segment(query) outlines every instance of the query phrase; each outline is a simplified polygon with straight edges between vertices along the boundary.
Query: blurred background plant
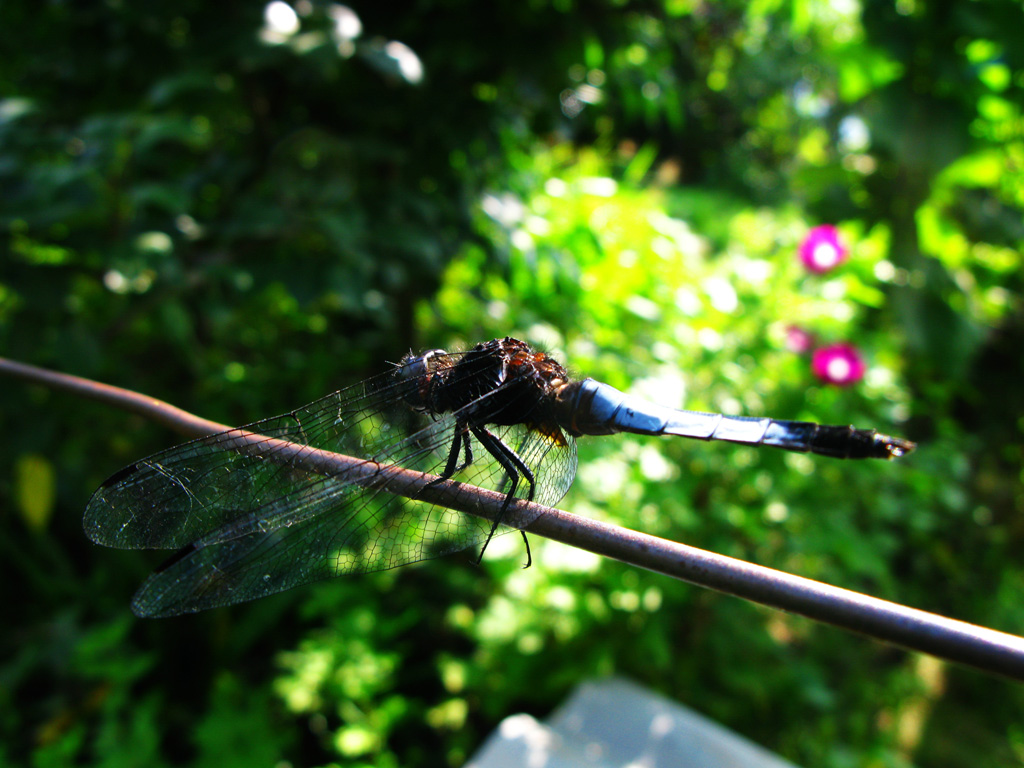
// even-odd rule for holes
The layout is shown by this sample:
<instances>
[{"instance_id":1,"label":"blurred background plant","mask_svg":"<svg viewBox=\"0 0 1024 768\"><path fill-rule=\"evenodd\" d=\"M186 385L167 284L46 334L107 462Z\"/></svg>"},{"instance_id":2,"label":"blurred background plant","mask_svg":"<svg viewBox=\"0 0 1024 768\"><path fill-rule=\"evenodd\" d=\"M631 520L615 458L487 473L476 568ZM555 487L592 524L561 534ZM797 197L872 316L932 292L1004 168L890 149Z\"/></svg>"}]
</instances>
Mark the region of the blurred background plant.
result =
<instances>
[{"instance_id":1,"label":"blurred background plant","mask_svg":"<svg viewBox=\"0 0 1024 768\"><path fill-rule=\"evenodd\" d=\"M219 421L243 423L289 409L373 372L411 348L450 346L511 334L545 345L575 369L669 405L878 427L922 441L911 460L861 466L763 450L624 437L583 441L579 477L563 508L1011 632L1024 632L1022 447L1024 174L1024 8L1020 2L593 0L383 3L282 2L45 4L5 2L0 69L0 349L5 356L137 389ZM37 765L459 765L505 715L524 710L543 717L583 678L615 671L654 687L806 766L1002 766L1024 763L1024 693L1015 685L538 541L527 571L514 536L494 542L481 569L459 557L369 577L340 579L248 605L176 620L135 621L126 608L133 589L161 558L93 549L79 530L87 495L112 471L176 439L139 418L9 380L2 384L0 575L6 585L0 663L0 762Z\"/></svg>"}]
</instances>

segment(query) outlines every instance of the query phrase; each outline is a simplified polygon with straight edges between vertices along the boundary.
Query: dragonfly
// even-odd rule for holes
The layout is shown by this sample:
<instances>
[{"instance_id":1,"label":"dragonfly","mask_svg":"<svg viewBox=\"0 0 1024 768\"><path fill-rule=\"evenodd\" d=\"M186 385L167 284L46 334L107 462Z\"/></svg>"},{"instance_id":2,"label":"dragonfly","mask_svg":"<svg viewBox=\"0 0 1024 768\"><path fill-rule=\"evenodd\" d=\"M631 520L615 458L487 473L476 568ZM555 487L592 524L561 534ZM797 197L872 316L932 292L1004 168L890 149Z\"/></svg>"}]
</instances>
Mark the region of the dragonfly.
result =
<instances>
[{"instance_id":1,"label":"dragonfly","mask_svg":"<svg viewBox=\"0 0 1024 768\"><path fill-rule=\"evenodd\" d=\"M573 380L559 361L519 340L509 337L481 343L464 352L428 351L406 356L389 370L288 413L178 445L131 464L108 478L91 497L84 516L84 532L96 543L117 548L174 550L174 554L141 585L131 604L137 616L167 617L244 602L338 575L381 571L482 545L480 556L493 535L526 528L535 517L506 514L516 498L552 507L565 495L576 474L578 436L628 433L677 436L771 447L844 459L897 458L913 450L916 443L868 429L680 410L654 405L590 378ZM500 514L492 523L398 487L398 477L411 471L429 479L420 489L448 481L456 498L474 486L504 495Z\"/></svg>"}]
</instances>

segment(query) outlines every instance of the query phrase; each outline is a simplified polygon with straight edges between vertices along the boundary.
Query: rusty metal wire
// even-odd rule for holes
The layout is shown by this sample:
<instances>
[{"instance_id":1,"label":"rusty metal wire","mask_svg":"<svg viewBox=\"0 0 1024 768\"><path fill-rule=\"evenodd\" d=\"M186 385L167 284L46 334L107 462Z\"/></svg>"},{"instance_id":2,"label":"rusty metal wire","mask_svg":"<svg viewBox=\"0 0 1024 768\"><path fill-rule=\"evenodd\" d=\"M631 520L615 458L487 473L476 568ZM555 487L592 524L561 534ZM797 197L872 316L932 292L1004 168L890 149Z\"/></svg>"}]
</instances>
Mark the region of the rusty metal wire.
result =
<instances>
[{"instance_id":1,"label":"rusty metal wire","mask_svg":"<svg viewBox=\"0 0 1024 768\"><path fill-rule=\"evenodd\" d=\"M1024 638L933 614L851 591L551 508L518 501L506 512L505 522L514 525L517 513L533 519L526 531L677 579L866 635L886 642L1018 680L1024 680ZM206 420L161 401L132 391L0 358L0 373L70 392L144 415L187 437L196 437L229 430L229 426ZM387 467L387 490L444 505L492 520L501 512L504 494L461 486L456 494L452 482L431 482L435 477L397 467ZM312 459L322 469L324 462L342 472L361 462L358 458L318 451Z\"/></svg>"}]
</instances>

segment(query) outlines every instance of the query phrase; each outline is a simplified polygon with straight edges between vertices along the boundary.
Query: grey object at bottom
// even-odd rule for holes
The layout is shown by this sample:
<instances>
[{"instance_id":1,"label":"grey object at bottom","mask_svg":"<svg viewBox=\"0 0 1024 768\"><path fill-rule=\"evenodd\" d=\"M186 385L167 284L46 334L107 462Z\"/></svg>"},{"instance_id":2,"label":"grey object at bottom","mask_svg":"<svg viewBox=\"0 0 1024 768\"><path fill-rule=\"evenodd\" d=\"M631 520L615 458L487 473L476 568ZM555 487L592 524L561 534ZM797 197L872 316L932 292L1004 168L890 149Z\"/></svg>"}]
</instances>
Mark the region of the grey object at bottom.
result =
<instances>
[{"instance_id":1,"label":"grey object at bottom","mask_svg":"<svg viewBox=\"0 0 1024 768\"><path fill-rule=\"evenodd\" d=\"M583 683L545 724L525 714L507 717L465 768L798 768L747 739L682 705L618 677Z\"/></svg>"}]
</instances>

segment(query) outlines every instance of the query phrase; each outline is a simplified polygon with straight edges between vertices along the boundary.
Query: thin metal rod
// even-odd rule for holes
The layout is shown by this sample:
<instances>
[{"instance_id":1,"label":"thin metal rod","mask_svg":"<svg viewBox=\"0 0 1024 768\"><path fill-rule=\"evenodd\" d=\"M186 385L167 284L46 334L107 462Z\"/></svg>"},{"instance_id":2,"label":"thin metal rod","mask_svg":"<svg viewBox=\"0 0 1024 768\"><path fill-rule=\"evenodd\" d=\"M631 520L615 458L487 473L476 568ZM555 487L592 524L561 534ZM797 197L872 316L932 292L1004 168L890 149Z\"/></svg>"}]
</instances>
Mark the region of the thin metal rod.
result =
<instances>
[{"instance_id":1,"label":"thin metal rod","mask_svg":"<svg viewBox=\"0 0 1024 768\"><path fill-rule=\"evenodd\" d=\"M952 619L612 525L519 500L507 510L504 520L514 526L518 520L532 520L526 531L678 579L837 626L884 641L1014 679L1024 680L1024 638ZM344 476L356 482L385 486L390 492L419 498L491 520L500 514L505 495L449 481L435 482L436 476L310 448L233 429L237 439L235 447L239 451L290 450L315 472ZM0 372L95 399L147 416L183 434L194 437L230 430L228 426L208 421L163 402L138 393L0 358Z\"/></svg>"},{"instance_id":2,"label":"thin metal rod","mask_svg":"<svg viewBox=\"0 0 1024 768\"><path fill-rule=\"evenodd\" d=\"M61 373L0 357L0 373L68 392L105 403L127 411L137 413L183 435L194 438L225 431L232 427L201 418L165 402L139 393L68 374Z\"/></svg>"}]
</instances>

